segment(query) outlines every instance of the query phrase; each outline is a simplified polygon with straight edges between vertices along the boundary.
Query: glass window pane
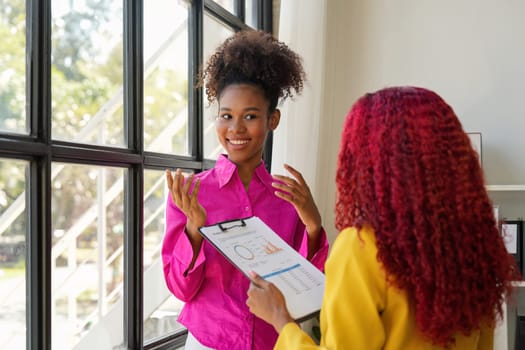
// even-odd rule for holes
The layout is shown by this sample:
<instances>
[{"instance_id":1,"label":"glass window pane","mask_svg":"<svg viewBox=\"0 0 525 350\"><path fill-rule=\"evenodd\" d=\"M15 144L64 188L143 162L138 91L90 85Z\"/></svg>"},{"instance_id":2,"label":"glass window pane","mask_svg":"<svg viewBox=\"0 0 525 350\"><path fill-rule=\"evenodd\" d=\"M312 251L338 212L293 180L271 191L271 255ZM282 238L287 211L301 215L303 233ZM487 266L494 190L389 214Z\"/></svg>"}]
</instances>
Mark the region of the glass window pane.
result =
<instances>
[{"instance_id":1,"label":"glass window pane","mask_svg":"<svg viewBox=\"0 0 525 350\"><path fill-rule=\"evenodd\" d=\"M0 311L0 349L26 349L26 242L27 218L25 202L25 175L27 171L28 164L23 161L0 159Z\"/></svg>"},{"instance_id":2,"label":"glass window pane","mask_svg":"<svg viewBox=\"0 0 525 350\"><path fill-rule=\"evenodd\" d=\"M71 349L77 346L81 348L103 348L110 349L123 343L123 243L124 227L123 220L124 206L123 183L124 169L54 163L52 169L52 261L51 265L52 291L52 331L53 349Z\"/></svg>"},{"instance_id":3,"label":"glass window pane","mask_svg":"<svg viewBox=\"0 0 525 350\"><path fill-rule=\"evenodd\" d=\"M185 328L176 321L184 303L175 298L167 288L164 278L161 254L162 239L164 235L165 208L168 192L163 171L146 170L144 176L144 282L144 303L143 307L144 319L144 339L145 343L160 337L183 330Z\"/></svg>"},{"instance_id":4,"label":"glass window pane","mask_svg":"<svg viewBox=\"0 0 525 350\"><path fill-rule=\"evenodd\" d=\"M227 10L232 13L234 13L234 4L235 0L212 0L217 3Z\"/></svg>"},{"instance_id":5,"label":"glass window pane","mask_svg":"<svg viewBox=\"0 0 525 350\"><path fill-rule=\"evenodd\" d=\"M53 138L83 143L124 146L123 109L123 42L122 38L123 26L123 14L122 1L106 0L97 1L83 0L78 1L62 0L54 0L52 5L52 108Z\"/></svg>"},{"instance_id":6,"label":"glass window pane","mask_svg":"<svg viewBox=\"0 0 525 350\"><path fill-rule=\"evenodd\" d=\"M26 110L26 68L25 52L26 44L26 0L8 0L6 1L0 1L0 37L2 41L0 51L0 130L12 132L27 133Z\"/></svg>"},{"instance_id":7,"label":"glass window pane","mask_svg":"<svg viewBox=\"0 0 525 350\"><path fill-rule=\"evenodd\" d=\"M203 129L204 158L215 160L219 154L224 152L224 151L217 138L215 128L215 117L218 111L217 103L211 104L207 101L207 95L204 93L203 102L204 100L203 112ZM205 32L203 47L203 55L205 63L215 50L223 41L235 32L231 29L208 15L204 15L204 34Z\"/></svg>"},{"instance_id":8,"label":"glass window pane","mask_svg":"<svg viewBox=\"0 0 525 350\"><path fill-rule=\"evenodd\" d=\"M145 149L149 151L183 155L188 155L188 19L188 3L180 1L147 0L144 4L144 62L144 135Z\"/></svg>"},{"instance_id":9,"label":"glass window pane","mask_svg":"<svg viewBox=\"0 0 525 350\"><path fill-rule=\"evenodd\" d=\"M245 3L245 23L253 28L257 28L257 10L253 0L246 0Z\"/></svg>"}]
</instances>

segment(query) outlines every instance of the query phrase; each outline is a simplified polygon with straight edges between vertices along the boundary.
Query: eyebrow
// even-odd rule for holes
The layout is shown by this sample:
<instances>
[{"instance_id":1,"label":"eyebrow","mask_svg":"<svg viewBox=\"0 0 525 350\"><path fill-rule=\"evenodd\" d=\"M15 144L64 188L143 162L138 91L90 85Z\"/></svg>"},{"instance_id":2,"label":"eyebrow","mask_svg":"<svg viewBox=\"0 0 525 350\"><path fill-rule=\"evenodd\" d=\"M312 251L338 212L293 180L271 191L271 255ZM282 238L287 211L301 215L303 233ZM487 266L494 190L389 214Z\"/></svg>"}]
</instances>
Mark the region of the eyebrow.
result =
<instances>
[{"instance_id":1,"label":"eyebrow","mask_svg":"<svg viewBox=\"0 0 525 350\"><path fill-rule=\"evenodd\" d=\"M256 107L248 107L243 110L244 112L255 111L260 111L262 110ZM220 107L220 110L223 111L230 111L233 109L226 107Z\"/></svg>"}]
</instances>

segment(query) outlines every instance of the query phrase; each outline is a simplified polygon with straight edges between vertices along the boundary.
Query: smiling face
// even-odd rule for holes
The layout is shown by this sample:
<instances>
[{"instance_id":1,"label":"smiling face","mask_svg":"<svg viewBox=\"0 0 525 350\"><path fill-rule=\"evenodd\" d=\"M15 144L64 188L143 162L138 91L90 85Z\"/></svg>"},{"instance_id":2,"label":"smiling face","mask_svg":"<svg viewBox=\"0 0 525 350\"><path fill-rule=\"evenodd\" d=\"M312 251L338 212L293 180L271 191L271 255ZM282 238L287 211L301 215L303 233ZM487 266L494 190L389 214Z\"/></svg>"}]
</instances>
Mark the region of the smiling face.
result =
<instances>
[{"instance_id":1,"label":"smiling face","mask_svg":"<svg viewBox=\"0 0 525 350\"><path fill-rule=\"evenodd\" d=\"M219 112L216 123L216 129L218 138L221 144L226 151L230 160L235 163L238 167L253 169L259 165L262 157L265 141L269 131L275 129L279 122L280 114L278 110L269 113L269 102L261 89L253 85L245 84L233 84L226 87L222 92L218 100L219 106Z\"/></svg>"}]
</instances>

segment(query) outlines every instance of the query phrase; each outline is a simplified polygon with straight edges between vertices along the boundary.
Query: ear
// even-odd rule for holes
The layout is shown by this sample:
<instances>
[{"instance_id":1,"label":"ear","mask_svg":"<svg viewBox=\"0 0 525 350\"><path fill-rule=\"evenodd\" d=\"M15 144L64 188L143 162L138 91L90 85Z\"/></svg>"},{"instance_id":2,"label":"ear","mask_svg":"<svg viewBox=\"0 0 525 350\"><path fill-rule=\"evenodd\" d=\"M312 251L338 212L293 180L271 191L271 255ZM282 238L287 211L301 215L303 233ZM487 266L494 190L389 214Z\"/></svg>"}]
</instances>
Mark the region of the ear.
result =
<instances>
[{"instance_id":1,"label":"ear","mask_svg":"<svg viewBox=\"0 0 525 350\"><path fill-rule=\"evenodd\" d=\"M275 130L279 124L281 114L279 109L275 109L269 116L269 118L268 125L270 130Z\"/></svg>"}]
</instances>

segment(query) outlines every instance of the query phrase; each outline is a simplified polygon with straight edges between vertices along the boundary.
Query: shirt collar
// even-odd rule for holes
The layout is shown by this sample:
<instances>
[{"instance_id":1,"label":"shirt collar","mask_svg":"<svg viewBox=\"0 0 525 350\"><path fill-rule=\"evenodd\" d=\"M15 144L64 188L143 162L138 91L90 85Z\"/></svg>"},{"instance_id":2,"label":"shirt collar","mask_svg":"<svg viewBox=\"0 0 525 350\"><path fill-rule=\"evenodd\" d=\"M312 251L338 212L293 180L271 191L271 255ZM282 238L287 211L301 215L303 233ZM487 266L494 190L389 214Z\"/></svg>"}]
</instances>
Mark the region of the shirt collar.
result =
<instances>
[{"instance_id":1,"label":"shirt collar","mask_svg":"<svg viewBox=\"0 0 525 350\"><path fill-rule=\"evenodd\" d=\"M236 170L236 165L227 158L227 155L221 154L218 158L216 162L215 167L218 173L219 188L221 188L228 183L231 179Z\"/></svg>"},{"instance_id":2,"label":"shirt collar","mask_svg":"<svg viewBox=\"0 0 525 350\"><path fill-rule=\"evenodd\" d=\"M228 159L227 155L221 154L217 159L215 167L218 172L218 176L219 186L221 188L230 182L237 169L236 165ZM262 160L255 170L254 174L262 184L263 184L271 191L273 191L273 187L270 185L273 181L273 177L268 172L263 161Z\"/></svg>"},{"instance_id":3,"label":"shirt collar","mask_svg":"<svg viewBox=\"0 0 525 350\"><path fill-rule=\"evenodd\" d=\"M267 170L263 161L262 160L260 164L259 165L255 170L255 174L254 175L258 178L261 183L267 187L270 192L273 192L274 190L273 186L271 185L274 180L270 173Z\"/></svg>"}]
</instances>

